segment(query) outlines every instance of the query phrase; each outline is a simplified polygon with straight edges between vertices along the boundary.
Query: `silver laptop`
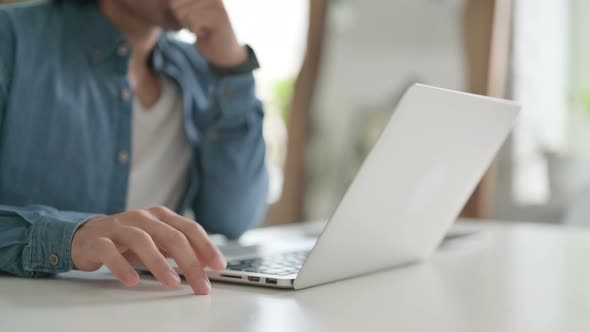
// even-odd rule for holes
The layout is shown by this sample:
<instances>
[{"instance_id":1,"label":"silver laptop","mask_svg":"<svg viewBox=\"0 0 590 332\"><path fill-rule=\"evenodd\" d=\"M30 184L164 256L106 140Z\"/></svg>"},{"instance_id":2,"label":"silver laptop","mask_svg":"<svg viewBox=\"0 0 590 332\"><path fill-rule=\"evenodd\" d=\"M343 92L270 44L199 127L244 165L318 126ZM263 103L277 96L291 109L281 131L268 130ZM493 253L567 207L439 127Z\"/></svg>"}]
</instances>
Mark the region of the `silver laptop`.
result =
<instances>
[{"instance_id":1,"label":"silver laptop","mask_svg":"<svg viewBox=\"0 0 590 332\"><path fill-rule=\"evenodd\" d=\"M207 272L211 280L280 288L300 289L335 281L426 259L433 253L454 221L512 129L520 107L508 101L456 92L422 85L413 85L406 91L383 132L318 238L296 234L292 236L267 231L267 238L252 239L247 243L225 246L223 250L228 258L228 268L223 273Z\"/></svg>"}]
</instances>

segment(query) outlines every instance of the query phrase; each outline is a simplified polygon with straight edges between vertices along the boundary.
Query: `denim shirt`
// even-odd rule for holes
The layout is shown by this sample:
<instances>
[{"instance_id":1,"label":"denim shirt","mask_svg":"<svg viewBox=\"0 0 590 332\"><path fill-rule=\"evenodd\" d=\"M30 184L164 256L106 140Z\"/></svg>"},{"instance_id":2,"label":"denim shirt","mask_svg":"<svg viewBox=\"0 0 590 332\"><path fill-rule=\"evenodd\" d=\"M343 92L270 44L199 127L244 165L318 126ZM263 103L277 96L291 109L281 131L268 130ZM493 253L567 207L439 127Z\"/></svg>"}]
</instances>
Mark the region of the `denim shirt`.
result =
<instances>
[{"instance_id":1,"label":"denim shirt","mask_svg":"<svg viewBox=\"0 0 590 332\"><path fill-rule=\"evenodd\" d=\"M36 4L0 7L0 271L22 276L32 277L67 271L74 268L71 257L71 241L78 227L93 217L125 212L131 158L120 158L131 153L132 91L128 80L129 42L101 13L96 5L55 4L49 1ZM185 131L192 148L191 172L178 212L192 209L198 222L209 232L236 238L261 220L266 209L267 175L265 167L265 147L262 135L263 109L255 94L255 83L252 74L218 77L193 45L180 42L163 33L150 59L150 64L156 72L169 78L178 85L183 97Z\"/></svg>"}]
</instances>

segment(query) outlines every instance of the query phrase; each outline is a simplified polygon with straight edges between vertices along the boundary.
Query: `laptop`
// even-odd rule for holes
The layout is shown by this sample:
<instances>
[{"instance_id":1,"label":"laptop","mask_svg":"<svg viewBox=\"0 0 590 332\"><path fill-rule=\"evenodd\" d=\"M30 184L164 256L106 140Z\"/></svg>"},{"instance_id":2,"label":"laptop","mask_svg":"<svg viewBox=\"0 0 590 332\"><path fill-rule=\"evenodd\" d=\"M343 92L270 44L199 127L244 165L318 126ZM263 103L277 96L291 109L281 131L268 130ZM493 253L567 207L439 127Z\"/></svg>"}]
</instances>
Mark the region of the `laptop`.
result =
<instances>
[{"instance_id":1,"label":"laptop","mask_svg":"<svg viewBox=\"0 0 590 332\"><path fill-rule=\"evenodd\" d=\"M300 289L345 279L427 259L437 248L511 131L519 114L519 106L508 101L458 92L417 84L408 88L398 104L391 118L335 210L318 237L268 230L265 236L244 242L221 246L228 260L228 268L220 273L207 271L210 280L278 288Z\"/></svg>"}]
</instances>

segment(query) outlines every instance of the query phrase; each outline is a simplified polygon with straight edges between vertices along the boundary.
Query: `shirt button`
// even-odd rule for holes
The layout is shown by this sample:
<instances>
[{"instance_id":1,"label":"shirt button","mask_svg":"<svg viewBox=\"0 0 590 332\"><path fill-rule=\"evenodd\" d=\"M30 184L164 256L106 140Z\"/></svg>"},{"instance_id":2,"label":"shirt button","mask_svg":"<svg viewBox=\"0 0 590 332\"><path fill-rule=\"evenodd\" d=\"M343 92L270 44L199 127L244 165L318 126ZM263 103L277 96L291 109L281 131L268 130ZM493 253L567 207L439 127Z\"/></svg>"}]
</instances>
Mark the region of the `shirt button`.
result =
<instances>
[{"instance_id":1,"label":"shirt button","mask_svg":"<svg viewBox=\"0 0 590 332\"><path fill-rule=\"evenodd\" d=\"M59 264L60 260L58 255L56 254L51 254L49 257L49 264L52 266L57 266Z\"/></svg>"},{"instance_id":2,"label":"shirt button","mask_svg":"<svg viewBox=\"0 0 590 332\"><path fill-rule=\"evenodd\" d=\"M128 56L129 52L129 48L127 45L123 44L119 46L118 45L117 51L117 55L121 57L125 57Z\"/></svg>"},{"instance_id":3,"label":"shirt button","mask_svg":"<svg viewBox=\"0 0 590 332\"><path fill-rule=\"evenodd\" d=\"M217 141L219 138L219 134L217 130L212 130L208 133L208 137L210 141Z\"/></svg>"},{"instance_id":4,"label":"shirt button","mask_svg":"<svg viewBox=\"0 0 590 332\"><path fill-rule=\"evenodd\" d=\"M228 88L225 88L223 91L223 93L224 97L229 98L233 96L234 95L232 90Z\"/></svg>"},{"instance_id":5,"label":"shirt button","mask_svg":"<svg viewBox=\"0 0 590 332\"><path fill-rule=\"evenodd\" d=\"M129 90L127 89L125 89L121 91L121 99L126 102L130 100L131 96L131 94Z\"/></svg>"},{"instance_id":6,"label":"shirt button","mask_svg":"<svg viewBox=\"0 0 590 332\"><path fill-rule=\"evenodd\" d=\"M119 163L124 165L128 163L129 161L129 154L126 150L122 150L118 152L117 158L119 162Z\"/></svg>"},{"instance_id":7,"label":"shirt button","mask_svg":"<svg viewBox=\"0 0 590 332\"><path fill-rule=\"evenodd\" d=\"M103 54L101 50L97 49L96 51L95 49L94 56L95 60L98 61L102 59L103 58Z\"/></svg>"}]
</instances>

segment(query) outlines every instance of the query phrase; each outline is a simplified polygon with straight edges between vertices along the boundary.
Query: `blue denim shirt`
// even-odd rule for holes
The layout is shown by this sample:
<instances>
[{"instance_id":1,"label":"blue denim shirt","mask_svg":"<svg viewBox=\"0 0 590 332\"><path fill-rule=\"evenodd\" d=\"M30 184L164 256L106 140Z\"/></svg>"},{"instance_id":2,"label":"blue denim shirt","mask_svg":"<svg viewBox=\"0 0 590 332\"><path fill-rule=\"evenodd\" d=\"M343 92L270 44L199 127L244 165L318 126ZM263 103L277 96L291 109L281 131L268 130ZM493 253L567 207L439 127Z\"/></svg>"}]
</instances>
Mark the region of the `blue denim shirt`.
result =
<instances>
[{"instance_id":1,"label":"blue denim shirt","mask_svg":"<svg viewBox=\"0 0 590 332\"><path fill-rule=\"evenodd\" d=\"M0 271L30 277L67 271L73 268L70 251L73 235L81 224L93 217L125 211L130 164L123 158L116 158L120 151L131 151L132 100L126 95L131 91L128 79L128 54L121 49L129 46L128 41L100 12L95 5L58 5L48 1L32 5L0 7ZM266 209L267 174L264 166L265 147L262 135L263 109L254 92L255 84L252 74L222 77L216 76L194 46L177 41L163 33L150 60L155 71L176 83L182 92L185 116L184 128L193 152L190 177L178 213L192 208L198 221L211 233L220 233L234 239L260 221Z\"/></svg>"}]
</instances>

